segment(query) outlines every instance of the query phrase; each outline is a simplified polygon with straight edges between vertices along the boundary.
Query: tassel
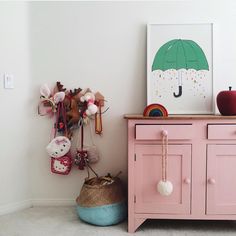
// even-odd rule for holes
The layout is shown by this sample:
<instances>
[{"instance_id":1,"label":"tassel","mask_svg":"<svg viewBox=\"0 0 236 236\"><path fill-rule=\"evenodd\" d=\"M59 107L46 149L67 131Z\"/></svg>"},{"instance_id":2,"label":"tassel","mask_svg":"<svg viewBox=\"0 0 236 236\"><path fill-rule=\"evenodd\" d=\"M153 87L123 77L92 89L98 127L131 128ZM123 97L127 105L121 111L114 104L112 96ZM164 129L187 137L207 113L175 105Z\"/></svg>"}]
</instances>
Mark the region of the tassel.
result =
<instances>
[{"instance_id":1,"label":"tassel","mask_svg":"<svg viewBox=\"0 0 236 236\"><path fill-rule=\"evenodd\" d=\"M98 111L95 115L95 133L101 135L102 133L102 118L101 105L101 101L99 101L98 104Z\"/></svg>"}]
</instances>

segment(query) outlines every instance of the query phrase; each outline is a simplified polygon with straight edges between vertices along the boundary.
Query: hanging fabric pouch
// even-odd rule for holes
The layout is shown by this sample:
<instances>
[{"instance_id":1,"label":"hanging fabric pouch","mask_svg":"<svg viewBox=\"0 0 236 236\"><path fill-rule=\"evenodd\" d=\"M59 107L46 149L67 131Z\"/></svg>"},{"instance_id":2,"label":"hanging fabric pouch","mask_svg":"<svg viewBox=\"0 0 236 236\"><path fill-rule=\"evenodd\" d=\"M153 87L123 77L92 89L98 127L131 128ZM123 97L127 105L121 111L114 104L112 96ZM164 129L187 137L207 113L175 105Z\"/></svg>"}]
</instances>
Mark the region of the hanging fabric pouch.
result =
<instances>
[{"instance_id":1,"label":"hanging fabric pouch","mask_svg":"<svg viewBox=\"0 0 236 236\"><path fill-rule=\"evenodd\" d=\"M67 137L67 129L65 117L65 112L64 108L63 103L60 102L58 105L58 109L56 117L56 122L54 130L54 137L51 141L47 146L46 149L48 153L51 158L51 171L52 173L66 175L70 173L72 166L72 159L70 153L71 143L69 139ZM58 128L59 117L63 117L63 121L65 129L65 136L56 136Z\"/></svg>"},{"instance_id":2,"label":"hanging fabric pouch","mask_svg":"<svg viewBox=\"0 0 236 236\"><path fill-rule=\"evenodd\" d=\"M91 121L90 123L89 121L89 129L90 135L91 145L85 145L85 150L87 150L88 156L88 160L90 164L93 164L98 162L99 160L99 153L97 147L94 142L92 131Z\"/></svg>"},{"instance_id":3,"label":"hanging fabric pouch","mask_svg":"<svg viewBox=\"0 0 236 236\"><path fill-rule=\"evenodd\" d=\"M51 156L53 158L59 158L65 155L70 151L71 143L69 139L67 137L63 136L58 136L54 138L53 138L49 144L47 145L46 149L50 157Z\"/></svg>"},{"instance_id":4,"label":"hanging fabric pouch","mask_svg":"<svg viewBox=\"0 0 236 236\"><path fill-rule=\"evenodd\" d=\"M51 158L51 172L57 174L68 175L70 173L72 165L72 159L70 155L70 153L59 158Z\"/></svg>"}]
</instances>

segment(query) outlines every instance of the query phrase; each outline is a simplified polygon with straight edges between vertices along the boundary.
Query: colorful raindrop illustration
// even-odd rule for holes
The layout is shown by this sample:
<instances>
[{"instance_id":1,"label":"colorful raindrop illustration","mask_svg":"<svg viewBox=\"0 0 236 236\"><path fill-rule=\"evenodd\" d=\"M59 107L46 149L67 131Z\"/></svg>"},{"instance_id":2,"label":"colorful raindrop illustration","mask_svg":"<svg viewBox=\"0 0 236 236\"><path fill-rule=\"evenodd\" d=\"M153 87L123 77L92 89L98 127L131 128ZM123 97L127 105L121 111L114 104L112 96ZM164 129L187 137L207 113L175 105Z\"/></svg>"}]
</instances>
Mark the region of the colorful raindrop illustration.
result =
<instances>
[{"instance_id":1,"label":"colorful raindrop illustration","mask_svg":"<svg viewBox=\"0 0 236 236\"><path fill-rule=\"evenodd\" d=\"M160 47L155 56L153 61L152 68L152 72L157 72L158 79L169 79L174 83L177 79L178 83L177 91L172 92L175 98L182 96L183 92L183 84L182 82L183 78L194 83L194 89L201 85L200 81L205 78L209 68L208 62L204 52L198 44L192 40L180 39L174 39L169 41ZM194 97L198 90L193 92ZM173 89L173 83L171 87Z\"/></svg>"}]
</instances>

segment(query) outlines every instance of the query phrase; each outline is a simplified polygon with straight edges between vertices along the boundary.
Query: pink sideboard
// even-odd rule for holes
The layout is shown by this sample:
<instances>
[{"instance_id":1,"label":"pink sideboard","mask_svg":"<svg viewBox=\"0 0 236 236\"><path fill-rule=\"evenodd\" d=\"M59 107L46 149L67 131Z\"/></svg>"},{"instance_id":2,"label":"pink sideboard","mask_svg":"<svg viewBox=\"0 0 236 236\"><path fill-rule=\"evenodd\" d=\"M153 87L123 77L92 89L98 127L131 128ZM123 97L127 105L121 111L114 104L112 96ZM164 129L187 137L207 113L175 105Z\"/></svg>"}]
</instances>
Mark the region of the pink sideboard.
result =
<instances>
[{"instance_id":1,"label":"pink sideboard","mask_svg":"<svg viewBox=\"0 0 236 236\"><path fill-rule=\"evenodd\" d=\"M153 118L139 115L124 115L128 122L128 231L133 232L147 219L187 219L236 220L236 116L204 115L183 116L178 115L166 117ZM169 196L162 196L157 190L157 184L161 179L162 167L161 163L162 153L162 146L161 135L164 130L168 132L168 178L173 184L173 193Z\"/></svg>"}]
</instances>

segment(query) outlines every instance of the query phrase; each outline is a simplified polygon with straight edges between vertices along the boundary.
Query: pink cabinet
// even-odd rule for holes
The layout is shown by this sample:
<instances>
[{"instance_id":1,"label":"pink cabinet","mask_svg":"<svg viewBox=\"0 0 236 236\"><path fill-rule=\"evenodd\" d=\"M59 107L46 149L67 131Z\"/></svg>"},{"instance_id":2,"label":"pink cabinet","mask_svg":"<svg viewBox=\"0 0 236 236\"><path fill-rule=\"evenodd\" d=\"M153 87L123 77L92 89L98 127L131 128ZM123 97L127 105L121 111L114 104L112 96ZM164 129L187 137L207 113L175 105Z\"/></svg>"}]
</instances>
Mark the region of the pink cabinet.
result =
<instances>
[{"instance_id":1,"label":"pink cabinet","mask_svg":"<svg viewBox=\"0 0 236 236\"><path fill-rule=\"evenodd\" d=\"M162 117L156 118L145 117L138 115L126 115L125 117L128 121L128 231L133 232L147 219L209 219L236 220L236 117L230 116L226 117L213 115L177 116ZM162 170L162 136L164 130L168 135L168 179L173 183L173 191L171 195L167 196L162 196L157 190L157 184L161 180Z\"/></svg>"},{"instance_id":2,"label":"pink cabinet","mask_svg":"<svg viewBox=\"0 0 236 236\"><path fill-rule=\"evenodd\" d=\"M207 214L236 214L236 145L208 145L207 152L207 183L208 181L207 188Z\"/></svg>"},{"instance_id":3,"label":"pink cabinet","mask_svg":"<svg viewBox=\"0 0 236 236\"><path fill-rule=\"evenodd\" d=\"M190 214L190 203L191 181L191 145L169 145L168 151L169 155L168 168L168 179L173 183L174 187L173 193L169 197L158 195L157 187L158 181L161 180L161 174L162 164L161 166L162 149L161 145L137 145L135 148L136 157L135 155L135 213L141 213L145 212L154 213Z\"/></svg>"}]
</instances>

